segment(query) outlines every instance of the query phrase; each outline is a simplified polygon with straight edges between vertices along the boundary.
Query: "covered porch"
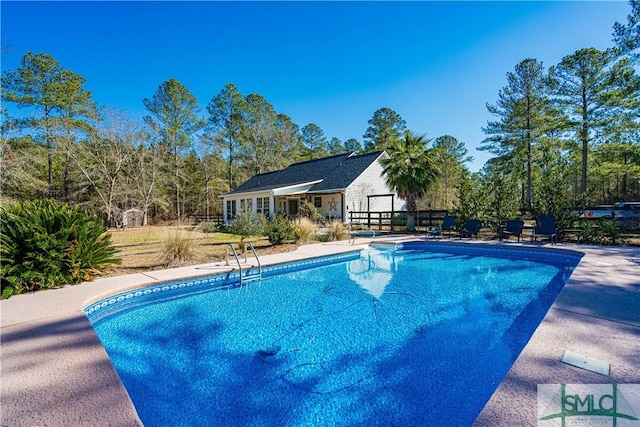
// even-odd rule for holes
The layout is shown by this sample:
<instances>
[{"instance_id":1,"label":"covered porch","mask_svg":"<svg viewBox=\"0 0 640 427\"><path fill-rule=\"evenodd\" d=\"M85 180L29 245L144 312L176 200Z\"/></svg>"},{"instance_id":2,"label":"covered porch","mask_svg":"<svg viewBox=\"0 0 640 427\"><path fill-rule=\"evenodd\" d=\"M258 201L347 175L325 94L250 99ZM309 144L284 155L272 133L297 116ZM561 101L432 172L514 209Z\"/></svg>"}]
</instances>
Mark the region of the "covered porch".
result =
<instances>
[{"instance_id":1,"label":"covered porch","mask_svg":"<svg viewBox=\"0 0 640 427\"><path fill-rule=\"evenodd\" d=\"M309 203L317 209L320 215L326 219L342 219L347 217L345 202L345 196L343 192L320 193L308 193L290 194L274 196L274 215L285 215L291 217L296 217L299 213L301 205L305 202Z\"/></svg>"}]
</instances>

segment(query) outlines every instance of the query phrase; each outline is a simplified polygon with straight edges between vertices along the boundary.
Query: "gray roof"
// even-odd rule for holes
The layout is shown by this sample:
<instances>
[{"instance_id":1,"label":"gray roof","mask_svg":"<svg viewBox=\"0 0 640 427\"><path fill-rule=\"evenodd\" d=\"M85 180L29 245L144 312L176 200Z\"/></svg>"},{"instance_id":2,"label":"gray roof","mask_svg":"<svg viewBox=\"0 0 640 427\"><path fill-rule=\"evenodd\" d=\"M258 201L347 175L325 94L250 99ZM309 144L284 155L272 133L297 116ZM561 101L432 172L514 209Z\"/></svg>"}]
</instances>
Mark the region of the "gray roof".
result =
<instances>
[{"instance_id":1,"label":"gray roof","mask_svg":"<svg viewBox=\"0 0 640 427\"><path fill-rule=\"evenodd\" d=\"M310 182L321 181L313 186L309 191L318 192L343 189L347 188L369 166L379 158L383 151L378 151L359 155L348 153L292 164L282 170L255 175L228 194L236 194L271 190Z\"/></svg>"}]
</instances>

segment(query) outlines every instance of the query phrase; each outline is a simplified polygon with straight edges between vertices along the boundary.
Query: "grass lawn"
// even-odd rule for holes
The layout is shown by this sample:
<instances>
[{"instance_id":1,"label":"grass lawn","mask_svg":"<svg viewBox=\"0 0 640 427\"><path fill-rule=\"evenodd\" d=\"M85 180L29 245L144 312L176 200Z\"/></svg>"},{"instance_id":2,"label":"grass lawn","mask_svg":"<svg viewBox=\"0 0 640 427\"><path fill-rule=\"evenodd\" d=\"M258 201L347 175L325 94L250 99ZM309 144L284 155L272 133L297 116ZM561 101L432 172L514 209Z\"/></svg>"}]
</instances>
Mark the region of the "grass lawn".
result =
<instances>
[{"instance_id":1,"label":"grass lawn","mask_svg":"<svg viewBox=\"0 0 640 427\"><path fill-rule=\"evenodd\" d=\"M163 253L167 240L176 234L189 241L191 256L183 265L201 264L219 261L224 259L228 243L233 243L237 251L240 236L223 233L207 233L196 231L194 226L149 226L132 228L122 230L110 229L113 244L117 250L117 254L122 260L122 264L116 266L108 275L118 275L166 268ZM275 250L265 237L250 237L245 241L251 241L259 254L271 252ZM278 246L278 251L287 251L295 249L296 245L290 244Z\"/></svg>"}]
</instances>

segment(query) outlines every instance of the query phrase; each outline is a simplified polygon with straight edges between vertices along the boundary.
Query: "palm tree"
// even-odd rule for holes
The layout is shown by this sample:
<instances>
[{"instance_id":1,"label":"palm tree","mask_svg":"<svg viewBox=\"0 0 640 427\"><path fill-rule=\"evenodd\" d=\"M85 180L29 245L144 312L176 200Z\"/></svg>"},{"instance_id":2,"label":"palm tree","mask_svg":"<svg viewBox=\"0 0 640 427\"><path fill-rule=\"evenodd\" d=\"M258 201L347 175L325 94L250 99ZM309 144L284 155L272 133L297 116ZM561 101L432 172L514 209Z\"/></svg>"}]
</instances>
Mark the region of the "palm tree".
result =
<instances>
[{"instance_id":1,"label":"palm tree","mask_svg":"<svg viewBox=\"0 0 640 427\"><path fill-rule=\"evenodd\" d=\"M431 140L424 135L416 135L407 130L401 139L395 140L389 144L387 151L390 157L382 161L387 184L390 188L397 192L398 196L406 201L408 214L407 225L407 231L415 231L415 220L416 202L423 197L428 189L438 179L439 171L434 161L432 150L426 146Z\"/></svg>"}]
</instances>

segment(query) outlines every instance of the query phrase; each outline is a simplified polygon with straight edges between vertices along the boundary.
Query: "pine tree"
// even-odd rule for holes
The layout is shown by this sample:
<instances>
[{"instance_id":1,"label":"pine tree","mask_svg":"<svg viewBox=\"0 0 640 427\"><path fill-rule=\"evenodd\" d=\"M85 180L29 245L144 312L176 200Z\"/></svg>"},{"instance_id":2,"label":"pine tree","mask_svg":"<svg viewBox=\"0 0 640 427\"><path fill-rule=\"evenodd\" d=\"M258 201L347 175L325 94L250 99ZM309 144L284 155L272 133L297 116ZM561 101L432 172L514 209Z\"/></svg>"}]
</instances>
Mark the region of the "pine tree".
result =
<instances>
[{"instance_id":1,"label":"pine tree","mask_svg":"<svg viewBox=\"0 0 640 427\"><path fill-rule=\"evenodd\" d=\"M533 153L536 145L540 144L544 135L556 127L561 125L562 121L558 112L551 103L547 76L544 70L543 64L534 59L528 58L516 65L514 72L507 73L507 85L499 93L499 99L495 105L487 104L488 111L500 120L489 122L482 130L489 136L484 140L480 150L486 150L503 158L503 161L513 166L515 172L523 176L526 183L526 195L524 201L528 209L531 207L534 197L532 189L532 167L534 160Z\"/></svg>"},{"instance_id":2,"label":"pine tree","mask_svg":"<svg viewBox=\"0 0 640 427\"><path fill-rule=\"evenodd\" d=\"M235 171L234 167L236 159L236 155L239 150L240 143L239 139L241 130L243 125L243 117L246 107L246 103L244 98L234 84L228 83L220 93L212 98L206 109L210 115L208 119L209 131L220 143L226 149L224 149L228 166L227 170L229 191L233 190L235 186Z\"/></svg>"},{"instance_id":3,"label":"pine tree","mask_svg":"<svg viewBox=\"0 0 640 427\"><path fill-rule=\"evenodd\" d=\"M396 112L386 106L375 111L372 118L368 121L369 126L363 136L365 145L364 147L365 151L385 150L392 142L401 138L406 129L406 121Z\"/></svg>"},{"instance_id":4,"label":"pine tree","mask_svg":"<svg viewBox=\"0 0 640 427\"><path fill-rule=\"evenodd\" d=\"M204 126L204 121L198 116L200 109L197 99L188 89L175 79L169 79L161 84L152 98L143 100L143 104L150 114L143 120L155 129L163 141L171 150L175 201L174 207L177 218L179 222L182 216L180 191L182 178L180 174L180 154L192 146L192 136Z\"/></svg>"},{"instance_id":5,"label":"pine tree","mask_svg":"<svg viewBox=\"0 0 640 427\"><path fill-rule=\"evenodd\" d=\"M626 126L633 126L633 122L638 119L638 94L640 90L640 82L632 68L628 59L618 60L613 50L600 51L594 48L586 48L564 57L558 66L550 68L556 87L555 92L561 105L568 116L575 136L581 145L581 179L580 190L582 194L587 194L587 181L589 152L591 148L609 140Z\"/></svg>"},{"instance_id":6,"label":"pine tree","mask_svg":"<svg viewBox=\"0 0 640 427\"><path fill-rule=\"evenodd\" d=\"M48 192L50 197L55 196L54 177L54 151L56 146L55 127L56 123L63 123L70 135L74 128L85 127L78 119L89 117L95 108L91 98L91 93L82 88L85 82L84 78L62 67L52 56L45 53L34 54L28 51L21 59L21 66L15 71L8 70L3 74L2 83L2 99L7 102L17 103L18 107L30 109L30 113L20 119L17 123L24 129L31 129L33 138L44 145L47 151L47 170Z\"/></svg>"}]
</instances>

